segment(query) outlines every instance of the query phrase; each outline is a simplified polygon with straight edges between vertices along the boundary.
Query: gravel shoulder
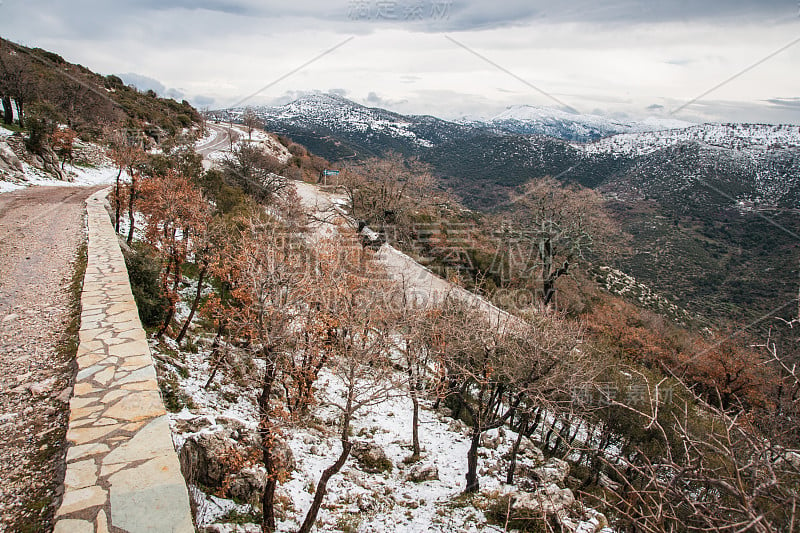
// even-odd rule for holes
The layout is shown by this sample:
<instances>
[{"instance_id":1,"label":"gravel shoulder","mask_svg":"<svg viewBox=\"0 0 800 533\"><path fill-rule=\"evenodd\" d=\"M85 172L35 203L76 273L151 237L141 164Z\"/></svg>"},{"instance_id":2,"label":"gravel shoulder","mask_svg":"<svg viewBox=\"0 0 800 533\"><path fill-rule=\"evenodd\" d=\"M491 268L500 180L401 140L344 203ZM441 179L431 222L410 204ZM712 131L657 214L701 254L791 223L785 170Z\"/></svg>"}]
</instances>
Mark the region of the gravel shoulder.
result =
<instances>
[{"instance_id":1,"label":"gravel shoulder","mask_svg":"<svg viewBox=\"0 0 800 533\"><path fill-rule=\"evenodd\" d=\"M59 502L64 465L65 435L69 415L68 404L73 374L73 358L68 347L67 327L73 316L73 299L70 288L78 252L85 240L85 199L99 187L34 187L0 195L0 369L0 520L0 531L47 531L52 529L51 519Z\"/></svg>"}]
</instances>

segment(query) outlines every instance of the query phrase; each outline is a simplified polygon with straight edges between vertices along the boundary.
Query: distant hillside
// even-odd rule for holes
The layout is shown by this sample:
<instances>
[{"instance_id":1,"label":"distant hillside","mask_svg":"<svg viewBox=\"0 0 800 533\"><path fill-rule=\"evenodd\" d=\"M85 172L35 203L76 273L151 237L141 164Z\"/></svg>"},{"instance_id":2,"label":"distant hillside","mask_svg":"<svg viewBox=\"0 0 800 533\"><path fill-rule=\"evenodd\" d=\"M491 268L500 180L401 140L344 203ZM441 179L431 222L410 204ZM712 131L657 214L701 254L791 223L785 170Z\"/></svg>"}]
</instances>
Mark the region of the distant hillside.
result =
<instances>
[{"instance_id":1,"label":"distant hillside","mask_svg":"<svg viewBox=\"0 0 800 533\"><path fill-rule=\"evenodd\" d=\"M162 131L171 134L200 120L200 114L186 101L180 102L159 97L153 92L143 93L125 85L119 77L96 74L83 66L70 63L57 54L37 48L28 48L0 38L0 94L8 106L22 104L23 115L38 108L48 114L56 114L59 121L67 124L80 133L97 133L103 125L128 126ZM18 118L18 110L14 109L13 117ZM160 131L152 131L157 136Z\"/></svg>"},{"instance_id":2,"label":"distant hillside","mask_svg":"<svg viewBox=\"0 0 800 533\"><path fill-rule=\"evenodd\" d=\"M473 124L488 126L510 133L532 135L542 135L571 141L582 142L592 141L612 135L624 133L633 133L686 128L693 124L673 119L662 119L651 117L642 121L631 121L617 120L597 115L576 113L555 108L522 105L510 107L498 115L486 121L473 122Z\"/></svg>"},{"instance_id":3,"label":"distant hillside","mask_svg":"<svg viewBox=\"0 0 800 533\"><path fill-rule=\"evenodd\" d=\"M800 205L800 128L786 125L705 124L676 129L630 132L638 127L643 130L676 127L682 124L652 122L637 125L563 113L569 131L556 132L557 137L525 134L513 130L531 126L542 117L540 108L515 108L489 122L456 123L426 116L406 116L377 108L368 108L335 95L314 94L280 107L254 109L268 129L287 135L334 162L385 154L391 150L429 162L442 187L450 190L470 207L494 211L504 210L512 192L527 181L547 175L601 190L624 229L634 236L631 253L618 256L614 265L664 294L675 297L679 305L714 320L750 322L793 300L797 292L800 223L796 215ZM562 137L600 135L618 128L629 132L586 143L569 142ZM243 109L218 112L218 117L237 117ZM556 118L551 110L544 117ZM759 323L764 329L773 323Z\"/></svg>"}]
</instances>

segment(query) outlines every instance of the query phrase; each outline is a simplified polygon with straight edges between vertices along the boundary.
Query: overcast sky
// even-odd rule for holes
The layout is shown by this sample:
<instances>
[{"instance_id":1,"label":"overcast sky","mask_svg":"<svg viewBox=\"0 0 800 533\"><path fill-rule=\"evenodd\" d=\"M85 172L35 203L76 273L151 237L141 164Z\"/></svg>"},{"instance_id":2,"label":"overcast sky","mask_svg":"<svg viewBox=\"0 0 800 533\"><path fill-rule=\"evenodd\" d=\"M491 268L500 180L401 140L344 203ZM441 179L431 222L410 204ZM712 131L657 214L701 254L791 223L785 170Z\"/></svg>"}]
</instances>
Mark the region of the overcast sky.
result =
<instances>
[{"instance_id":1,"label":"overcast sky","mask_svg":"<svg viewBox=\"0 0 800 533\"><path fill-rule=\"evenodd\" d=\"M581 112L636 118L652 115L698 121L738 121L800 124L800 5L797 0L689 0L572 1L556 7L552 0L350 0L338 1L174 0L107 1L77 0L0 0L0 35L14 41L51 50L103 74L124 74L126 81L209 108L227 107L264 88L248 104L281 103L307 91L335 91L355 101L407 113L425 113L447 118L494 115L510 105L566 106ZM295 73L287 75L313 58L317 59ZM710 93L682 109L675 111L712 89Z\"/></svg>"}]
</instances>

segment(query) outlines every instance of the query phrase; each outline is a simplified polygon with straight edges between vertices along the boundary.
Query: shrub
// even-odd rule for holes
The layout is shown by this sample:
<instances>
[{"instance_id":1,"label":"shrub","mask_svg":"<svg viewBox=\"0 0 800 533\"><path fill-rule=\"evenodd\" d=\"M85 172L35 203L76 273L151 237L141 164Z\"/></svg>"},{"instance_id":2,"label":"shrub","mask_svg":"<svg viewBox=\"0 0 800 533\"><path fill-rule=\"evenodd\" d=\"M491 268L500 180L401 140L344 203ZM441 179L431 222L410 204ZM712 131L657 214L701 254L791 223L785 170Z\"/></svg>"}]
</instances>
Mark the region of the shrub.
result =
<instances>
[{"instance_id":1,"label":"shrub","mask_svg":"<svg viewBox=\"0 0 800 533\"><path fill-rule=\"evenodd\" d=\"M170 304L162 293L159 282L162 267L161 263L145 244L135 243L132 247L124 249L125 262L127 267L132 291L138 308L140 320L145 328L152 328L161 325L165 319Z\"/></svg>"}]
</instances>

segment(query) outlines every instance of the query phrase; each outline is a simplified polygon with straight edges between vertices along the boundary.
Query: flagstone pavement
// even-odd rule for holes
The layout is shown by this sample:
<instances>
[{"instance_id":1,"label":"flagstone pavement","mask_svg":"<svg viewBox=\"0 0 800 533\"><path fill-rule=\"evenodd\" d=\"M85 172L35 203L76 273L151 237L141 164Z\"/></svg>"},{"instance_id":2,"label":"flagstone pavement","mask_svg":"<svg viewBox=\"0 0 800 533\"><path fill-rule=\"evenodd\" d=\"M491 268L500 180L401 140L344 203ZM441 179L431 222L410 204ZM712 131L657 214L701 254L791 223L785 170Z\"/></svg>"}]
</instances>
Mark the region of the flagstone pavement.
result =
<instances>
[{"instance_id":1,"label":"flagstone pavement","mask_svg":"<svg viewBox=\"0 0 800 533\"><path fill-rule=\"evenodd\" d=\"M63 501L56 515L55 533L152 532L194 532L188 493L171 437L167 415L159 392L154 365L132 294L122 254L105 205L106 190L94 194L87 201L88 233L88 263L83 287L80 342L77 354L78 371L71 401Z\"/></svg>"}]
</instances>

